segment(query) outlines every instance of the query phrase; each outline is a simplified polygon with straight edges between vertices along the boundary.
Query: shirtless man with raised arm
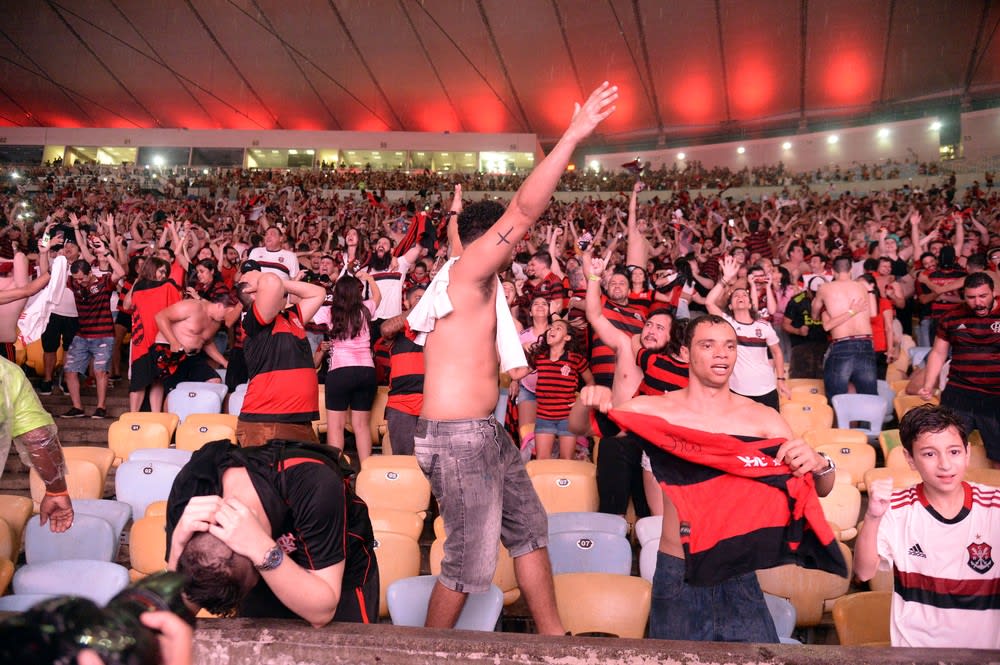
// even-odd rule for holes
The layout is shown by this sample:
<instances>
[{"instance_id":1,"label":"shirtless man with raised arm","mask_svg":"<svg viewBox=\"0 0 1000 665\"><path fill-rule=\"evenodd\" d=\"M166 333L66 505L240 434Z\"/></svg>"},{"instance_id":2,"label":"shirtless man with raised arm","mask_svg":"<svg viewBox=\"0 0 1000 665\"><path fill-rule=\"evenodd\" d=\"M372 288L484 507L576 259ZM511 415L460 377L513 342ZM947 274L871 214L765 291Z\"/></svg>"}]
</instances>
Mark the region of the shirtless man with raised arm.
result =
<instances>
[{"instance_id":1,"label":"shirtless man with raised arm","mask_svg":"<svg viewBox=\"0 0 1000 665\"><path fill-rule=\"evenodd\" d=\"M5 298L5 302L0 305L0 357L5 357L12 362L16 361L12 355L13 349L7 347L16 341L18 333L18 320L26 302L28 296L23 296L16 298ZM0 293L11 293L29 284L29 261L23 253L17 251L11 262L11 269L8 275L0 277ZM6 259L0 259L0 263L6 262Z\"/></svg>"},{"instance_id":2,"label":"shirtless man with raised arm","mask_svg":"<svg viewBox=\"0 0 1000 665\"><path fill-rule=\"evenodd\" d=\"M847 393L849 383L853 384L858 394L877 394L877 371L870 318L878 314L876 297L861 284L850 278L851 258L842 255L833 261L834 280L821 286L812 303L812 318L822 320L824 329L830 333L831 341L824 362L824 380L826 396L829 400L835 395Z\"/></svg>"},{"instance_id":3,"label":"shirtless man with raised arm","mask_svg":"<svg viewBox=\"0 0 1000 665\"><path fill-rule=\"evenodd\" d=\"M618 408L622 411L656 416L674 425L700 431L756 439L786 438L775 457L778 462L784 462L795 476L814 473L817 494L823 496L833 488L834 466L801 439L795 439L787 423L775 410L731 392L727 385L736 362L737 336L732 326L722 317L708 315L692 321L687 331L685 343L689 353L689 382L687 387L658 396L638 396ZM654 579L649 636L660 639L777 642L774 626L753 572L737 575L712 586L693 586L684 581L685 566L680 521L674 504L664 490L663 497L663 524ZM581 392L581 397L606 412L613 405L592 400L588 396L598 388L587 386Z\"/></svg>"},{"instance_id":4,"label":"shirtless man with raised arm","mask_svg":"<svg viewBox=\"0 0 1000 665\"><path fill-rule=\"evenodd\" d=\"M547 157L531 172L506 209L489 200L465 207L459 218L459 235L464 249L460 259L449 265L447 291L436 295L433 283L421 303L431 298L439 315L426 338L424 400L415 435L415 454L437 497L447 536L441 574L430 599L426 624L430 627L453 627L470 592L486 590L495 572L498 540L502 538L514 559L519 584L540 634L563 634L563 628L557 611L547 549L547 519L516 449L492 414L498 399L497 307L498 271L511 264L513 247L542 214L577 145L614 111L618 88L605 82L577 109L568 129ZM416 311L409 319L415 330L428 330L415 322Z\"/></svg>"}]
</instances>

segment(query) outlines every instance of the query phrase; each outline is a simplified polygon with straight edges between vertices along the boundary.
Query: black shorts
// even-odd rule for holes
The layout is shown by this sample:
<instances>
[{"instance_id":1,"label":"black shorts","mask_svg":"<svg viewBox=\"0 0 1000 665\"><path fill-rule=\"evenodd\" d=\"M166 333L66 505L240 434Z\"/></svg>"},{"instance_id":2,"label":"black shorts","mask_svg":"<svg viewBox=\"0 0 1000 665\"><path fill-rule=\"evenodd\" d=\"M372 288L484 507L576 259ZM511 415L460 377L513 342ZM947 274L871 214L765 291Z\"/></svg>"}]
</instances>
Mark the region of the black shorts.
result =
<instances>
[{"instance_id":1,"label":"black shorts","mask_svg":"<svg viewBox=\"0 0 1000 665\"><path fill-rule=\"evenodd\" d=\"M129 379L129 391L134 392L144 390L155 382L158 378L158 371L152 353L148 352L131 363Z\"/></svg>"},{"instance_id":2,"label":"black shorts","mask_svg":"<svg viewBox=\"0 0 1000 665\"><path fill-rule=\"evenodd\" d=\"M1000 462L1000 406L1000 397L947 385L941 396L941 405L953 410L963 419L969 434L974 430L979 431L985 447L988 458L995 462Z\"/></svg>"},{"instance_id":3,"label":"black shorts","mask_svg":"<svg viewBox=\"0 0 1000 665\"><path fill-rule=\"evenodd\" d=\"M377 391L376 375L374 367L358 366L350 366L332 370L327 373L325 384L325 398L327 410L336 411L345 411L349 408L354 411L370 411Z\"/></svg>"},{"instance_id":4,"label":"black shorts","mask_svg":"<svg viewBox=\"0 0 1000 665\"><path fill-rule=\"evenodd\" d=\"M229 393L234 392L237 386L249 382L248 371L245 359L244 352L242 347L236 347L229 350L228 365L226 373L225 381Z\"/></svg>"},{"instance_id":5,"label":"black shorts","mask_svg":"<svg viewBox=\"0 0 1000 665\"><path fill-rule=\"evenodd\" d=\"M221 379L220 375L210 366L208 357L203 350L196 354L185 356L177 365L173 372L162 379L166 391L168 392L176 387L179 383L188 381L195 382L203 382Z\"/></svg>"},{"instance_id":6,"label":"black shorts","mask_svg":"<svg viewBox=\"0 0 1000 665\"><path fill-rule=\"evenodd\" d=\"M118 311L115 316L115 320L114 323L121 326L130 331L132 328L132 316L127 313L122 311Z\"/></svg>"},{"instance_id":7,"label":"black shorts","mask_svg":"<svg viewBox=\"0 0 1000 665\"><path fill-rule=\"evenodd\" d=\"M80 329L78 318L51 314L47 326L41 336L41 340L43 352L54 353L58 351L61 339L63 349L67 350Z\"/></svg>"}]
</instances>

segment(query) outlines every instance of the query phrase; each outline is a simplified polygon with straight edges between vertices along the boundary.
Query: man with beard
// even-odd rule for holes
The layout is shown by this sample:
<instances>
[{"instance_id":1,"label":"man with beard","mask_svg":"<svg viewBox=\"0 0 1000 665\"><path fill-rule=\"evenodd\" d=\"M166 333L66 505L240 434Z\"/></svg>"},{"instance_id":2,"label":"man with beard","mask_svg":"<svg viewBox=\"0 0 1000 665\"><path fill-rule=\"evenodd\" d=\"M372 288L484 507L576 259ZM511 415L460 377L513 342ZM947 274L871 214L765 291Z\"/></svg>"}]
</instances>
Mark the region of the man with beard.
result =
<instances>
[{"instance_id":1,"label":"man with beard","mask_svg":"<svg viewBox=\"0 0 1000 665\"><path fill-rule=\"evenodd\" d=\"M951 353L951 362L947 384L941 395L941 405L951 408L966 424L968 431L979 430L992 466L1000 468L1000 354L1000 309L994 296L994 282L988 274L979 272L971 274L964 279L964 302L942 315L938 322L935 341L927 360L927 367L923 386L919 394L928 402L932 397L943 365Z\"/></svg>"},{"instance_id":2,"label":"man with beard","mask_svg":"<svg viewBox=\"0 0 1000 665\"><path fill-rule=\"evenodd\" d=\"M593 409L605 403L622 404L638 394L661 394L687 385L687 363L672 357L666 350L672 336L673 318L666 309L654 310L646 320L640 333L632 334L619 329L605 315L601 302L599 277L606 265L603 259L593 258L588 251L583 258L583 269L587 278L586 311L588 320L596 335L613 351L615 359L612 386L584 386L570 416L571 429L579 434L591 434L589 417ZM600 512L624 515L631 497L638 517L659 512L658 490L647 497L641 462L641 447L631 434L622 431L600 414L595 414L601 440L597 466L597 477ZM647 499L652 499L654 505L648 505Z\"/></svg>"},{"instance_id":3,"label":"man with beard","mask_svg":"<svg viewBox=\"0 0 1000 665\"><path fill-rule=\"evenodd\" d=\"M382 298L372 317L372 340L378 339L382 323L386 320L399 315L402 311L402 300L403 286L408 272L421 253L427 251L418 243L398 258L393 255L393 242L388 236L381 236L375 243L374 251L368 266L369 271L379 288Z\"/></svg>"},{"instance_id":4,"label":"man with beard","mask_svg":"<svg viewBox=\"0 0 1000 665\"><path fill-rule=\"evenodd\" d=\"M623 272L614 272L607 282L607 294L603 301L602 310L603 314L614 328L631 336L638 334L642 331L644 323L641 313L635 308L629 305L628 297L629 291L629 277ZM590 367L597 385L611 387L615 372L615 352L595 330L590 344ZM600 281L600 274L588 276L589 281Z\"/></svg>"},{"instance_id":5,"label":"man with beard","mask_svg":"<svg viewBox=\"0 0 1000 665\"><path fill-rule=\"evenodd\" d=\"M525 267L525 272L527 279L522 286L522 291L520 302L523 311L529 311L532 299L539 297L543 297L550 301L556 300L561 302L565 296L565 290L562 276L555 273L552 269L552 258L548 250L539 250L531 256Z\"/></svg>"}]
</instances>

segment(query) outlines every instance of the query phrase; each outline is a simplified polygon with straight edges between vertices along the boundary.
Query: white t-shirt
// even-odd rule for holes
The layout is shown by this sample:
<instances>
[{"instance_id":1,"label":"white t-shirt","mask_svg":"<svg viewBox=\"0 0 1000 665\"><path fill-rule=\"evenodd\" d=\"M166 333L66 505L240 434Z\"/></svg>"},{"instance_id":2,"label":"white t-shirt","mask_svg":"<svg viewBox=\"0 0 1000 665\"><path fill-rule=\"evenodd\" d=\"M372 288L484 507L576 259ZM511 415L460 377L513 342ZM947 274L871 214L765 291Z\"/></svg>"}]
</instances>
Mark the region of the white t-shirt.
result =
<instances>
[{"instance_id":1,"label":"white t-shirt","mask_svg":"<svg viewBox=\"0 0 1000 665\"><path fill-rule=\"evenodd\" d=\"M777 385L774 367L768 356L768 347L778 344L778 338L773 328L769 323L758 320L749 324L740 323L727 314L722 316L736 329L738 343L736 364L729 383L730 388L733 392L746 396L757 396L764 395L776 389Z\"/></svg>"},{"instance_id":2,"label":"white t-shirt","mask_svg":"<svg viewBox=\"0 0 1000 665\"><path fill-rule=\"evenodd\" d=\"M260 265L262 272L269 272L277 275L284 280L295 278L299 272L299 261L297 255L293 252L283 249L272 252L263 247L257 247L250 251L249 259L257 261Z\"/></svg>"},{"instance_id":3,"label":"white t-shirt","mask_svg":"<svg viewBox=\"0 0 1000 665\"><path fill-rule=\"evenodd\" d=\"M371 274L379 289L381 296L381 300L372 317L377 320L389 319L402 313L402 293L406 275L410 268L410 263L401 255L397 260L397 269L393 271L388 270L384 272L372 272Z\"/></svg>"},{"instance_id":4,"label":"white t-shirt","mask_svg":"<svg viewBox=\"0 0 1000 665\"><path fill-rule=\"evenodd\" d=\"M1000 563L996 559L1000 554L1000 489L967 482L965 505L955 518L946 520L931 507L924 494L922 484L892 493L889 507L879 523L877 546L883 569L894 568L894 589L892 600L890 631L892 646L1000 649Z\"/></svg>"}]
</instances>

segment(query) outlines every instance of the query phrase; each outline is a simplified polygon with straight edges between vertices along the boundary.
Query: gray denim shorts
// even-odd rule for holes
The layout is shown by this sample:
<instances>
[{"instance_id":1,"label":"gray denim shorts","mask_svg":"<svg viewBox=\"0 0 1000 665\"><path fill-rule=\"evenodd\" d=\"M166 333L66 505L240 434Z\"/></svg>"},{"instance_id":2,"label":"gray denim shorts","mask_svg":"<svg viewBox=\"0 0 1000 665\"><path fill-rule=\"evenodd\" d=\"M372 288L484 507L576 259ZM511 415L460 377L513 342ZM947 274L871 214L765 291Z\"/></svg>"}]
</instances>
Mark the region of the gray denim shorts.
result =
<instances>
[{"instance_id":1,"label":"gray denim shorts","mask_svg":"<svg viewBox=\"0 0 1000 665\"><path fill-rule=\"evenodd\" d=\"M527 474L519 452L501 425L492 416L488 418L456 421L434 421L420 418L416 426L414 455L431 484L447 534L439 581L446 587L458 592L481 592L487 590L495 573L499 539L515 558L547 546L548 538L547 515Z\"/></svg>"}]
</instances>

